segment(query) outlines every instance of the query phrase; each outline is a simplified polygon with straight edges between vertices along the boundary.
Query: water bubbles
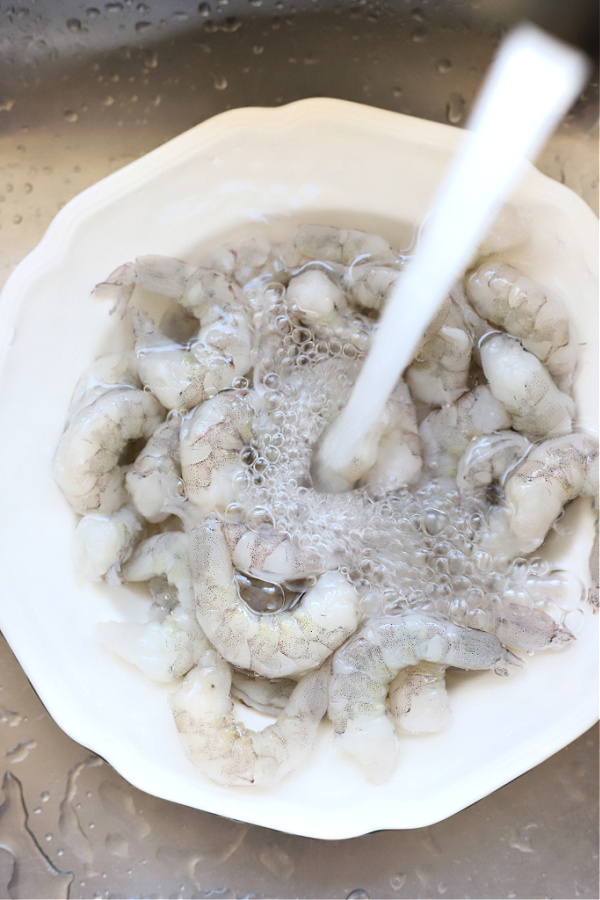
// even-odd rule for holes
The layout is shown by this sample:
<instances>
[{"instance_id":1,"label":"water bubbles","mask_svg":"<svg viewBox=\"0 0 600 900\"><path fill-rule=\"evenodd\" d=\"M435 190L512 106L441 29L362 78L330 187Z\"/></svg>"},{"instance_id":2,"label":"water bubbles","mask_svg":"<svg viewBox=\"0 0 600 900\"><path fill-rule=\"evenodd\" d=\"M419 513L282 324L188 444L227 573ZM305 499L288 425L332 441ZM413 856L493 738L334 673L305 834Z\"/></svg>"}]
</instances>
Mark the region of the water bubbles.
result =
<instances>
[{"instance_id":1,"label":"water bubbles","mask_svg":"<svg viewBox=\"0 0 600 900\"><path fill-rule=\"evenodd\" d=\"M98 8L94 7L90 7L86 9L86 14L89 19L92 20L96 19L100 14L100 10Z\"/></svg>"},{"instance_id":2,"label":"water bubbles","mask_svg":"<svg viewBox=\"0 0 600 900\"><path fill-rule=\"evenodd\" d=\"M466 103L464 97L458 92L452 92L449 97L446 107L445 113L447 122L452 125L457 125L463 120L465 115Z\"/></svg>"},{"instance_id":3,"label":"water bubbles","mask_svg":"<svg viewBox=\"0 0 600 900\"><path fill-rule=\"evenodd\" d=\"M82 30L82 24L80 20L76 18L71 18L67 20L66 26L69 32L77 34Z\"/></svg>"}]
</instances>

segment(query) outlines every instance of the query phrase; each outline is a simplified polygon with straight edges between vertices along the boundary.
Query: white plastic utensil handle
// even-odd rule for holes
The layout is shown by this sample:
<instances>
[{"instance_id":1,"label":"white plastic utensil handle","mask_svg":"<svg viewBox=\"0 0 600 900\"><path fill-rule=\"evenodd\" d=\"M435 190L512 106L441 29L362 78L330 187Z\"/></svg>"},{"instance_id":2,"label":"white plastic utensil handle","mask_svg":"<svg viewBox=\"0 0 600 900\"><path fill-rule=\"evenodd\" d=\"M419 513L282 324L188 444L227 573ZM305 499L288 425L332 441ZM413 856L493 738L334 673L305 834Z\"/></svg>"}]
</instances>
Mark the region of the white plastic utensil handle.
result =
<instances>
[{"instance_id":1,"label":"white plastic utensil handle","mask_svg":"<svg viewBox=\"0 0 600 900\"><path fill-rule=\"evenodd\" d=\"M509 34L501 45L472 111L465 141L449 171L424 226L415 251L387 301L367 357L346 406L326 436L319 452L318 466L324 485L328 483L328 474L343 470L350 462L378 417L402 372L409 363L432 317L447 293L469 263L477 245L527 161L538 152L582 88L589 68L585 56L533 27L525 24Z\"/></svg>"}]
</instances>

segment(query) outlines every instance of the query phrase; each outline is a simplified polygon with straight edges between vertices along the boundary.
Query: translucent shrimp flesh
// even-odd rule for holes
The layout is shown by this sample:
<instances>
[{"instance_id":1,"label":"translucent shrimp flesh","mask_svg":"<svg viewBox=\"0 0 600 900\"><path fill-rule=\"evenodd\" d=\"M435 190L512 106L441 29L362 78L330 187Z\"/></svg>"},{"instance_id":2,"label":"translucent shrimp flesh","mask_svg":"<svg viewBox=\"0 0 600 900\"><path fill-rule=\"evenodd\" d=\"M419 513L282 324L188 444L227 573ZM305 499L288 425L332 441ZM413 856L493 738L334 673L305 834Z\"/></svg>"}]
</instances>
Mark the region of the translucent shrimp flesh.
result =
<instances>
[{"instance_id":1,"label":"translucent shrimp flesh","mask_svg":"<svg viewBox=\"0 0 600 900\"><path fill-rule=\"evenodd\" d=\"M177 416L173 415L161 424L155 431L128 471L125 478L126 487L134 507L148 522L155 523L164 521L171 513L173 506L182 500L184 496L179 457L179 439L182 420Z\"/></svg>"},{"instance_id":2,"label":"translucent shrimp flesh","mask_svg":"<svg viewBox=\"0 0 600 900\"><path fill-rule=\"evenodd\" d=\"M139 516L130 507L124 507L109 515L88 515L81 518L76 527L74 539L74 552L77 568L89 581L99 581L104 579L110 584L119 584L121 579L121 567L130 557L142 534L143 526Z\"/></svg>"},{"instance_id":3,"label":"translucent shrimp flesh","mask_svg":"<svg viewBox=\"0 0 600 900\"><path fill-rule=\"evenodd\" d=\"M443 730L450 723L451 713L445 679L446 665L430 662L420 662L415 665L402 668L391 682L389 689L389 710L397 732L412 734L434 733Z\"/></svg>"},{"instance_id":4,"label":"translucent shrimp flesh","mask_svg":"<svg viewBox=\"0 0 600 900\"><path fill-rule=\"evenodd\" d=\"M247 706L258 711L275 717L285 709L292 691L298 683L290 679L281 679L273 680L247 674L233 669L232 676L231 694L234 698L238 699Z\"/></svg>"},{"instance_id":5,"label":"translucent shrimp flesh","mask_svg":"<svg viewBox=\"0 0 600 900\"><path fill-rule=\"evenodd\" d=\"M458 462L457 483L459 490L464 494L484 489L489 485L495 482L502 484L506 476L525 456L531 445L523 435L511 430L503 430L493 434L485 435L469 446Z\"/></svg>"},{"instance_id":6,"label":"translucent shrimp flesh","mask_svg":"<svg viewBox=\"0 0 600 900\"><path fill-rule=\"evenodd\" d=\"M307 224L299 227L296 232L294 242L296 248L305 256L312 260L317 259L346 264L357 261L360 257L363 261L374 259L382 263L394 263L398 261L398 256L384 238L371 233L354 230L342 230L330 226L312 225Z\"/></svg>"},{"instance_id":7,"label":"translucent shrimp flesh","mask_svg":"<svg viewBox=\"0 0 600 900\"><path fill-rule=\"evenodd\" d=\"M212 648L205 653L199 663L187 676L172 697L172 709L176 725L188 756L201 772L220 784L266 786L276 784L303 762L312 750L319 725L327 709L330 664L326 663L319 669L303 676L291 693L284 709L273 724L260 731L253 731L234 719L231 695L231 669Z\"/></svg>"},{"instance_id":8,"label":"translucent shrimp flesh","mask_svg":"<svg viewBox=\"0 0 600 900\"><path fill-rule=\"evenodd\" d=\"M109 514L117 511L126 501L124 482L124 471L120 464L121 455L130 442L150 438L164 417L164 409L150 393L133 388L116 388L106 391L74 415L59 442L54 463L54 478L73 509L83 515L90 513Z\"/></svg>"},{"instance_id":9,"label":"translucent shrimp flesh","mask_svg":"<svg viewBox=\"0 0 600 900\"><path fill-rule=\"evenodd\" d=\"M425 459L429 468L435 473L446 476L456 476L459 458L464 454L473 439L509 428L511 424L511 418L504 404L494 396L487 385L479 385L470 392L463 394L455 403L430 412L423 421L419 428Z\"/></svg>"},{"instance_id":10,"label":"translucent shrimp flesh","mask_svg":"<svg viewBox=\"0 0 600 900\"><path fill-rule=\"evenodd\" d=\"M406 371L406 379L413 397L431 406L441 406L456 401L467 389L468 379L471 360L472 339L463 329L443 326L436 334L422 342L413 361Z\"/></svg>"},{"instance_id":11,"label":"translucent shrimp flesh","mask_svg":"<svg viewBox=\"0 0 600 900\"><path fill-rule=\"evenodd\" d=\"M334 655L328 712L338 740L344 750L362 764L370 780L380 782L389 777L395 763L398 741L393 723L387 711L386 702L389 684L402 668L424 661L470 670L492 669L499 674L506 674L506 666L520 664L518 658L504 648L498 638L488 633L460 626L441 616L417 611L372 619Z\"/></svg>"},{"instance_id":12,"label":"translucent shrimp flesh","mask_svg":"<svg viewBox=\"0 0 600 900\"><path fill-rule=\"evenodd\" d=\"M359 622L358 597L356 590L340 572L322 574L294 608L271 614L256 614L241 599L225 537L218 523L212 519L193 529L190 538L190 558L198 619L208 638L223 657L238 668L246 669L267 677L291 677L318 668L355 630Z\"/></svg>"},{"instance_id":13,"label":"translucent shrimp flesh","mask_svg":"<svg viewBox=\"0 0 600 900\"><path fill-rule=\"evenodd\" d=\"M180 454L183 480L187 497L200 511L207 515L217 510L224 510L236 497L235 483L237 476L243 474L245 467L241 457L243 448L250 445L252 437L252 421L254 414L249 391L226 391L197 407L188 419L184 421L181 431Z\"/></svg>"},{"instance_id":14,"label":"translucent shrimp flesh","mask_svg":"<svg viewBox=\"0 0 600 900\"><path fill-rule=\"evenodd\" d=\"M580 495L598 497L598 439L582 432L577 432L537 444L512 473L505 483L505 505L494 512L491 521L491 543L506 542L514 552L531 553L542 544L548 532L560 514L564 505Z\"/></svg>"},{"instance_id":15,"label":"translucent shrimp flesh","mask_svg":"<svg viewBox=\"0 0 600 900\"><path fill-rule=\"evenodd\" d=\"M524 348L535 355L545 366L562 391L570 391L577 365L578 355L578 340L565 306L559 298L506 263L498 259L488 259L467 278L466 283L467 296L478 314L520 340Z\"/></svg>"},{"instance_id":16,"label":"translucent shrimp flesh","mask_svg":"<svg viewBox=\"0 0 600 900\"><path fill-rule=\"evenodd\" d=\"M557 387L544 364L533 354L524 349L517 340L507 335L497 333L483 340L480 346L481 363L491 391L496 398L503 403L510 414L513 428L532 439L550 437L571 431L575 408L573 399Z\"/></svg>"},{"instance_id":17,"label":"translucent shrimp flesh","mask_svg":"<svg viewBox=\"0 0 600 900\"><path fill-rule=\"evenodd\" d=\"M370 493L387 494L404 487L416 484L420 480L422 469L422 448L414 405L407 385L400 379L384 410L381 436L377 444L375 460L361 479L360 484L366 487Z\"/></svg>"},{"instance_id":18,"label":"translucent shrimp flesh","mask_svg":"<svg viewBox=\"0 0 600 900\"><path fill-rule=\"evenodd\" d=\"M75 415L82 409L92 403L108 390L117 387L134 387L141 388L142 384L137 371L137 361L134 352L108 354L100 357L89 367L79 380L75 388L71 401L66 422L67 426Z\"/></svg>"}]
</instances>

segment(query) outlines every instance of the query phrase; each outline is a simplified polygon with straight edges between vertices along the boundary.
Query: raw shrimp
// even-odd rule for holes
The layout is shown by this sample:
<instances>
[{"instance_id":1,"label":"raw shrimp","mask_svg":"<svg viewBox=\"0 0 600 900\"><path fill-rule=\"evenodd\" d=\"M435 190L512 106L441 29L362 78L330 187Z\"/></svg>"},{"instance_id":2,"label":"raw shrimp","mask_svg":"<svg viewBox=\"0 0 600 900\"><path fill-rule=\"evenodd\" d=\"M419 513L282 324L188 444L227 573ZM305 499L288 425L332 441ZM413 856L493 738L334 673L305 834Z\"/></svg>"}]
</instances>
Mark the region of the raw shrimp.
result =
<instances>
[{"instance_id":1,"label":"raw shrimp","mask_svg":"<svg viewBox=\"0 0 600 900\"><path fill-rule=\"evenodd\" d=\"M155 523L163 521L171 514L173 505L183 500L183 484L179 461L179 437L181 426L181 418L173 414L154 432L126 475L125 481L127 490L137 511L149 522Z\"/></svg>"},{"instance_id":2,"label":"raw shrimp","mask_svg":"<svg viewBox=\"0 0 600 900\"><path fill-rule=\"evenodd\" d=\"M96 629L99 640L109 650L135 666L147 677L160 682L169 682L189 672L196 664L208 647L208 642L193 615L177 608L160 621L136 622L111 621L97 624Z\"/></svg>"},{"instance_id":3,"label":"raw shrimp","mask_svg":"<svg viewBox=\"0 0 600 900\"><path fill-rule=\"evenodd\" d=\"M500 259L489 259L466 279L467 296L479 315L521 340L524 348L535 355L545 365L561 390L570 391L576 369L578 356L578 343L574 328L563 302L557 297Z\"/></svg>"},{"instance_id":4,"label":"raw shrimp","mask_svg":"<svg viewBox=\"0 0 600 900\"><path fill-rule=\"evenodd\" d=\"M539 609L535 609L515 603L504 604L502 613L492 631L504 645L518 649L530 651L536 651L551 648L561 648L575 638L566 628L555 621L551 616Z\"/></svg>"},{"instance_id":5,"label":"raw shrimp","mask_svg":"<svg viewBox=\"0 0 600 900\"><path fill-rule=\"evenodd\" d=\"M450 722L451 714L445 679L446 665L430 662L420 662L415 665L403 667L389 685L389 710L397 731L411 734L434 733L444 729Z\"/></svg>"},{"instance_id":6,"label":"raw shrimp","mask_svg":"<svg viewBox=\"0 0 600 900\"><path fill-rule=\"evenodd\" d=\"M143 623L129 622L110 622L101 624L98 628L99 636L105 646L136 666L153 680L167 682L183 675L191 669L209 646L195 615L195 607L188 553L188 536L182 532L165 532L153 536L140 543L132 557L122 568L122 579L127 582L150 581L158 576L164 576L177 593L177 600L168 614L160 619Z\"/></svg>"},{"instance_id":7,"label":"raw shrimp","mask_svg":"<svg viewBox=\"0 0 600 900\"><path fill-rule=\"evenodd\" d=\"M250 444L252 437L252 419L254 415L251 391L226 391L198 406L188 419L184 420L181 431L180 454L183 481L188 499L205 514L224 509L236 498L235 480L246 468L241 456L242 449Z\"/></svg>"},{"instance_id":8,"label":"raw shrimp","mask_svg":"<svg viewBox=\"0 0 600 900\"><path fill-rule=\"evenodd\" d=\"M324 562L319 555L310 550L300 548L288 538L277 535L268 524L251 530L247 524L224 524L222 528L234 566L238 569L266 582L275 583L304 579L321 570Z\"/></svg>"},{"instance_id":9,"label":"raw shrimp","mask_svg":"<svg viewBox=\"0 0 600 900\"><path fill-rule=\"evenodd\" d=\"M482 341L480 348L481 363L493 395L504 404L511 416L513 428L531 438L552 437L570 431L575 410L575 404L572 398L558 389L544 364L533 354L524 349L516 339L504 334L494 334Z\"/></svg>"},{"instance_id":10,"label":"raw shrimp","mask_svg":"<svg viewBox=\"0 0 600 900\"><path fill-rule=\"evenodd\" d=\"M198 620L210 640L223 657L234 665L267 677L290 677L316 668L355 631L359 619L357 591L340 572L322 574L293 609L271 614L259 615L250 610L240 597L228 548L222 531L217 521L209 520L191 530L190 555Z\"/></svg>"},{"instance_id":11,"label":"raw shrimp","mask_svg":"<svg viewBox=\"0 0 600 900\"><path fill-rule=\"evenodd\" d=\"M54 477L73 509L83 515L88 513L109 514L120 508L126 500L123 469L119 464L121 456L129 442L149 438L163 419L164 410L150 393L133 388L116 388L102 393L96 400L76 413L60 439L54 462Z\"/></svg>"},{"instance_id":12,"label":"raw shrimp","mask_svg":"<svg viewBox=\"0 0 600 900\"><path fill-rule=\"evenodd\" d=\"M172 709L176 725L188 756L201 772L220 784L266 786L275 784L299 766L312 749L319 724L327 709L327 691L331 665L327 663L319 669L304 676L291 693L285 709L280 713L275 723L258 732L250 730L234 719L230 694L231 670L214 650L208 650L194 669L187 676L172 698Z\"/></svg>"},{"instance_id":13,"label":"raw shrimp","mask_svg":"<svg viewBox=\"0 0 600 900\"><path fill-rule=\"evenodd\" d=\"M505 203L488 229L479 249L479 255L483 257L502 252L510 248L520 246L530 237L533 217L530 209L518 207L511 203Z\"/></svg>"},{"instance_id":14,"label":"raw shrimp","mask_svg":"<svg viewBox=\"0 0 600 900\"><path fill-rule=\"evenodd\" d=\"M133 555L122 569L123 580L130 582L149 581L158 576L165 576L169 585L176 589L179 604L184 610L194 613L195 607L194 594L189 559L189 537L182 531L170 531L154 535L141 542Z\"/></svg>"},{"instance_id":15,"label":"raw shrimp","mask_svg":"<svg viewBox=\"0 0 600 900\"><path fill-rule=\"evenodd\" d=\"M297 229L294 241L295 247L305 256L312 260L323 260L340 263L347 265L358 260L374 259L382 263L397 263L399 258L384 238L374 234L355 230L344 230L329 226L305 224Z\"/></svg>"},{"instance_id":16,"label":"raw shrimp","mask_svg":"<svg viewBox=\"0 0 600 900\"><path fill-rule=\"evenodd\" d=\"M480 385L470 392L465 394L453 404L431 412L423 421L419 429L428 466L437 473L451 477L456 474L459 457L464 453L472 439L510 427L511 419L504 405L495 398L487 385Z\"/></svg>"},{"instance_id":17,"label":"raw shrimp","mask_svg":"<svg viewBox=\"0 0 600 900\"><path fill-rule=\"evenodd\" d=\"M375 461L360 481L371 493L386 494L405 486L415 484L420 479L422 468L422 455L421 444L414 405L408 388L401 378L384 409L384 428L377 447L377 455Z\"/></svg>"},{"instance_id":18,"label":"raw shrimp","mask_svg":"<svg viewBox=\"0 0 600 900\"><path fill-rule=\"evenodd\" d=\"M137 362L134 353L130 352L107 354L98 358L79 380L73 393L66 423L67 426L75 415L82 409L92 403L108 390L117 387L134 387L141 388L142 384L137 371Z\"/></svg>"},{"instance_id":19,"label":"raw shrimp","mask_svg":"<svg viewBox=\"0 0 600 900\"><path fill-rule=\"evenodd\" d=\"M543 442L534 447L524 461L520 463L507 480L505 486L505 506L495 510L491 518L491 539L494 543L506 539L516 552L530 553L540 546L566 503L580 495L596 497L598 492L598 440L586 434L579 432Z\"/></svg>"},{"instance_id":20,"label":"raw shrimp","mask_svg":"<svg viewBox=\"0 0 600 900\"><path fill-rule=\"evenodd\" d=\"M286 291L286 301L292 312L296 312L309 324L331 325L341 323L343 314L348 310L348 304L344 292L321 268L308 268L291 278Z\"/></svg>"},{"instance_id":21,"label":"raw shrimp","mask_svg":"<svg viewBox=\"0 0 600 900\"><path fill-rule=\"evenodd\" d=\"M236 379L246 374L251 366L251 335L244 314L226 312L217 320L201 328L196 339L186 346L178 344L162 333L147 314L138 309L130 308L130 318L136 338L136 349L139 375L144 384L148 386L167 409L182 410L189 409L220 391L232 386Z\"/></svg>"},{"instance_id":22,"label":"raw shrimp","mask_svg":"<svg viewBox=\"0 0 600 900\"><path fill-rule=\"evenodd\" d=\"M344 275L344 283L354 304L361 308L378 312L382 309L393 286L400 276L400 270L394 267L368 264L349 265Z\"/></svg>"},{"instance_id":23,"label":"raw shrimp","mask_svg":"<svg viewBox=\"0 0 600 900\"><path fill-rule=\"evenodd\" d=\"M475 444L471 444L458 461L457 484L462 494L484 489L495 481L503 484L506 475L526 454L531 445L523 435L511 430L504 430L496 433L482 436Z\"/></svg>"},{"instance_id":24,"label":"raw shrimp","mask_svg":"<svg viewBox=\"0 0 600 900\"><path fill-rule=\"evenodd\" d=\"M425 340L418 349L415 358L406 371L405 377L413 397L431 406L441 406L455 401L466 391L471 359L472 341L469 335L462 329L447 326L443 326L435 335Z\"/></svg>"},{"instance_id":25,"label":"raw shrimp","mask_svg":"<svg viewBox=\"0 0 600 900\"><path fill-rule=\"evenodd\" d=\"M231 694L249 707L263 713L276 717L287 705L291 692L296 686L296 682L289 679L270 680L257 676L249 675L234 669L232 676Z\"/></svg>"},{"instance_id":26,"label":"raw shrimp","mask_svg":"<svg viewBox=\"0 0 600 900\"><path fill-rule=\"evenodd\" d=\"M119 584L121 579L121 567L131 555L143 531L143 526L138 515L130 508L125 507L109 515L88 515L80 519L75 530L74 543L74 553L77 566L84 576L92 581L101 581L104 577L109 584Z\"/></svg>"},{"instance_id":27,"label":"raw shrimp","mask_svg":"<svg viewBox=\"0 0 600 900\"><path fill-rule=\"evenodd\" d=\"M520 664L519 660L493 635L454 624L444 617L435 614L413 611L403 614L370 619L357 634L335 653L333 660L333 673L330 686L329 715L341 746L364 766L371 781L381 782L391 774L395 761L398 743L393 723L386 710L386 699L389 684L402 667L424 661L465 669L492 669L499 674L506 674L506 665Z\"/></svg>"}]
</instances>

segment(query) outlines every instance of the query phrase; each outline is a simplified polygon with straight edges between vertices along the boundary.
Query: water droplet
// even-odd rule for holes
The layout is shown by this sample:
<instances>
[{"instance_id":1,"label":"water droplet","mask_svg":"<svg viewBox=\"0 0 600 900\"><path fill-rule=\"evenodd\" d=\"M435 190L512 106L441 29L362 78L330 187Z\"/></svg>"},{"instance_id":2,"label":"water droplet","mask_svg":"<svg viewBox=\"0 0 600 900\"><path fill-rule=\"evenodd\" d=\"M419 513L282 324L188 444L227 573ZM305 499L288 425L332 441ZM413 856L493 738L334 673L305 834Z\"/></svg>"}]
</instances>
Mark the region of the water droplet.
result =
<instances>
[{"instance_id":1,"label":"water droplet","mask_svg":"<svg viewBox=\"0 0 600 900\"><path fill-rule=\"evenodd\" d=\"M123 4L119 2L110 2L105 4L105 9L110 13L118 13L123 11Z\"/></svg>"},{"instance_id":2,"label":"water droplet","mask_svg":"<svg viewBox=\"0 0 600 900\"><path fill-rule=\"evenodd\" d=\"M396 98L400 98L401 97L403 93L403 89L401 87L397 86L395 87L394 87L392 92L394 97Z\"/></svg>"},{"instance_id":3,"label":"water droplet","mask_svg":"<svg viewBox=\"0 0 600 900\"><path fill-rule=\"evenodd\" d=\"M11 111L14 106L14 99L8 99L4 101L0 101L0 111Z\"/></svg>"},{"instance_id":4,"label":"water droplet","mask_svg":"<svg viewBox=\"0 0 600 900\"><path fill-rule=\"evenodd\" d=\"M22 221L22 216L18 214L16 214L13 218L13 223L16 224L20 224ZM9 752L13 752L15 751L11 751Z\"/></svg>"},{"instance_id":5,"label":"water droplet","mask_svg":"<svg viewBox=\"0 0 600 900\"><path fill-rule=\"evenodd\" d=\"M99 9L94 7L89 7L91 8L86 9L86 14L91 20L95 19L100 15L100 11Z\"/></svg>"},{"instance_id":6,"label":"water droplet","mask_svg":"<svg viewBox=\"0 0 600 900\"><path fill-rule=\"evenodd\" d=\"M411 40L415 43L420 43L424 42L428 34L428 29L426 25L422 25L413 30L411 34Z\"/></svg>"},{"instance_id":7,"label":"water droplet","mask_svg":"<svg viewBox=\"0 0 600 900\"><path fill-rule=\"evenodd\" d=\"M260 859L261 863L277 876L289 878L294 870L294 863L287 853L275 844L265 847L260 854Z\"/></svg>"},{"instance_id":8,"label":"water droplet","mask_svg":"<svg viewBox=\"0 0 600 900\"><path fill-rule=\"evenodd\" d=\"M74 123L78 121L79 116L75 111L71 110L65 110L63 115L66 121L70 123Z\"/></svg>"},{"instance_id":9,"label":"water droplet","mask_svg":"<svg viewBox=\"0 0 600 900\"><path fill-rule=\"evenodd\" d=\"M141 14L144 14L148 12L148 6L144 3L139 3L136 7L137 12Z\"/></svg>"},{"instance_id":10,"label":"water droplet","mask_svg":"<svg viewBox=\"0 0 600 900\"><path fill-rule=\"evenodd\" d=\"M43 802L47 802L48 801L50 797L50 793L48 791L44 791L42 792L41 792L40 796Z\"/></svg>"},{"instance_id":11,"label":"water droplet","mask_svg":"<svg viewBox=\"0 0 600 900\"><path fill-rule=\"evenodd\" d=\"M211 11L210 6L207 2L201 2L198 7L198 12L201 16L208 17Z\"/></svg>"},{"instance_id":12,"label":"water droplet","mask_svg":"<svg viewBox=\"0 0 600 900\"><path fill-rule=\"evenodd\" d=\"M226 89L228 85L228 79L224 76L216 76L213 83L215 90L222 91Z\"/></svg>"},{"instance_id":13,"label":"water droplet","mask_svg":"<svg viewBox=\"0 0 600 900\"><path fill-rule=\"evenodd\" d=\"M253 54L256 55L261 55L264 51L264 47L261 45L254 45L252 49Z\"/></svg>"},{"instance_id":14,"label":"water droplet","mask_svg":"<svg viewBox=\"0 0 600 900\"><path fill-rule=\"evenodd\" d=\"M105 107L109 107L113 105L115 101L114 97L110 95L108 95L101 101L101 105Z\"/></svg>"},{"instance_id":15,"label":"water droplet","mask_svg":"<svg viewBox=\"0 0 600 900\"><path fill-rule=\"evenodd\" d=\"M436 64L436 68L437 72L441 74L445 74L451 70L452 64L450 60L445 58L439 60Z\"/></svg>"},{"instance_id":16,"label":"water droplet","mask_svg":"<svg viewBox=\"0 0 600 900\"><path fill-rule=\"evenodd\" d=\"M76 18L72 18L67 21L67 29L72 33L78 33L81 31L82 25L80 20Z\"/></svg>"},{"instance_id":17,"label":"water droplet","mask_svg":"<svg viewBox=\"0 0 600 900\"><path fill-rule=\"evenodd\" d=\"M465 113L465 98L458 92L452 92L446 105L446 118L449 124L456 125L460 123L464 117Z\"/></svg>"},{"instance_id":18,"label":"water droplet","mask_svg":"<svg viewBox=\"0 0 600 900\"><path fill-rule=\"evenodd\" d=\"M152 23L145 21L140 21L135 24L135 31L139 34L143 34L148 32L152 27Z\"/></svg>"},{"instance_id":19,"label":"water droplet","mask_svg":"<svg viewBox=\"0 0 600 900\"><path fill-rule=\"evenodd\" d=\"M30 182L26 182L24 185L24 191L27 195L33 191L33 186Z\"/></svg>"},{"instance_id":20,"label":"water droplet","mask_svg":"<svg viewBox=\"0 0 600 900\"><path fill-rule=\"evenodd\" d=\"M390 885L393 891L400 891L404 885L406 880L406 873L398 873L390 879Z\"/></svg>"},{"instance_id":21,"label":"water droplet","mask_svg":"<svg viewBox=\"0 0 600 900\"><path fill-rule=\"evenodd\" d=\"M352 891L347 895L346 900L370 900L369 895L364 889L357 889Z\"/></svg>"},{"instance_id":22,"label":"water droplet","mask_svg":"<svg viewBox=\"0 0 600 900\"><path fill-rule=\"evenodd\" d=\"M46 833L45 835L45 839L48 843L49 842L51 841L53 836L52 835L51 833Z\"/></svg>"}]
</instances>

